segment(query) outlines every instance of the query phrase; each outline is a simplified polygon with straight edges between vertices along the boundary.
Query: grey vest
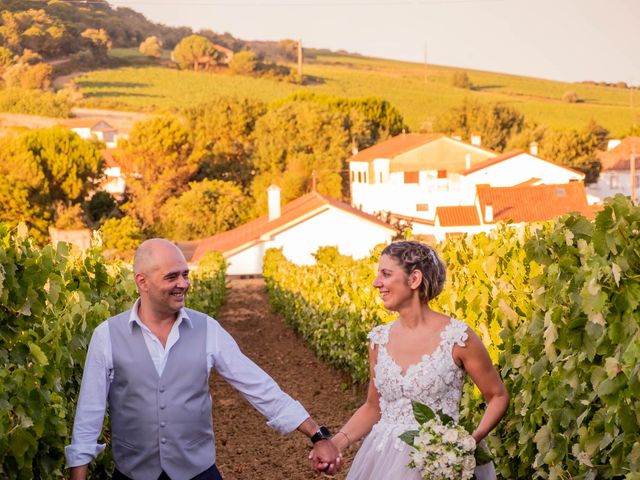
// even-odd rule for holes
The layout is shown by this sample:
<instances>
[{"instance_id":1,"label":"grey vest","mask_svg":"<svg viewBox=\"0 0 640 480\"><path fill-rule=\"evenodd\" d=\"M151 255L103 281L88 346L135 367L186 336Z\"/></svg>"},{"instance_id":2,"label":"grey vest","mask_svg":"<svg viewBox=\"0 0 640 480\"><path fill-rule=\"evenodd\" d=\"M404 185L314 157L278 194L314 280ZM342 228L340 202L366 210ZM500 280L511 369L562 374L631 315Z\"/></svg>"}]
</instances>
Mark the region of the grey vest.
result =
<instances>
[{"instance_id":1,"label":"grey vest","mask_svg":"<svg viewBox=\"0 0 640 480\"><path fill-rule=\"evenodd\" d=\"M130 310L108 319L112 348L114 373L108 397L112 431L111 439L114 462L119 471L135 480L157 480L163 470L173 480L185 480L193 477L215 464L215 452L212 422L212 406L209 391L206 352L206 315L187 308L193 328L182 322L179 328L180 338L171 349L162 376L158 375L144 340L140 326L134 322L131 334L128 325Z\"/></svg>"}]
</instances>

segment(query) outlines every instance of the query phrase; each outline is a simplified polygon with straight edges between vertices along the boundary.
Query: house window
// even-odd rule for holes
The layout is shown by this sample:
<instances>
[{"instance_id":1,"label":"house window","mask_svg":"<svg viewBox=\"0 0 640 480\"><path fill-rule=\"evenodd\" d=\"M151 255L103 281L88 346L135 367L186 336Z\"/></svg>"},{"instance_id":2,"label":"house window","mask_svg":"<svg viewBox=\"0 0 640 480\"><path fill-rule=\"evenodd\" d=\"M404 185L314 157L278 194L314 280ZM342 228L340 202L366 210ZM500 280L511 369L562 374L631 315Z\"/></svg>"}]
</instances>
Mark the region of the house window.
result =
<instances>
[{"instance_id":1,"label":"house window","mask_svg":"<svg viewBox=\"0 0 640 480\"><path fill-rule=\"evenodd\" d=\"M358 172L358 183L362 183L362 172Z\"/></svg>"},{"instance_id":2,"label":"house window","mask_svg":"<svg viewBox=\"0 0 640 480\"><path fill-rule=\"evenodd\" d=\"M448 177L447 172L447 170L438 170L437 173L437 178L440 179L444 179Z\"/></svg>"},{"instance_id":3,"label":"house window","mask_svg":"<svg viewBox=\"0 0 640 480\"><path fill-rule=\"evenodd\" d=\"M404 174L404 183L407 184L415 184L419 183L419 172L417 171L405 171Z\"/></svg>"},{"instance_id":4,"label":"house window","mask_svg":"<svg viewBox=\"0 0 640 480\"><path fill-rule=\"evenodd\" d=\"M416 204L416 211L421 212L426 212L429 210L428 205L429 204L423 203L418 203L420 204Z\"/></svg>"},{"instance_id":5,"label":"house window","mask_svg":"<svg viewBox=\"0 0 640 480\"><path fill-rule=\"evenodd\" d=\"M616 189L619 187L618 176L616 175L611 175L609 179L609 187L612 189Z\"/></svg>"},{"instance_id":6,"label":"house window","mask_svg":"<svg viewBox=\"0 0 640 480\"><path fill-rule=\"evenodd\" d=\"M381 172L379 172L379 183L383 183L383 173Z\"/></svg>"},{"instance_id":7,"label":"house window","mask_svg":"<svg viewBox=\"0 0 640 480\"><path fill-rule=\"evenodd\" d=\"M354 183L355 179L355 172L353 171L349 172L351 173L351 183Z\"/></svg>"}]
</instances>

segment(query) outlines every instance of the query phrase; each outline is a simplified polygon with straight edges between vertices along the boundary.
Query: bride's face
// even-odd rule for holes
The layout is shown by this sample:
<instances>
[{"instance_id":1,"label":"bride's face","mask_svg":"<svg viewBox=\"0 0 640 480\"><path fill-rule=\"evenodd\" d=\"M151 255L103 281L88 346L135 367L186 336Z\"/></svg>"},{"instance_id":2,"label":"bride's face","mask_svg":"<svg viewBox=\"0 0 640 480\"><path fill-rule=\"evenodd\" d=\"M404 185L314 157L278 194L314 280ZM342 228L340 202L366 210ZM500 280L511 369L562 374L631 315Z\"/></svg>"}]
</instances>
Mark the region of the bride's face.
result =
<instances>
[{"instance_id":1,"label":"bride's face","mask_svg":"<svg viewBox=\"0 0 640 480\"><path fill-rule=\"evenodd\" d=\"M384 305L388 310L397 311L412 298L414 292L409 286L407 276L403 269L396 259L387 255L382 255L380 261L377 275L372 285L378 289Z\"/></svg>"}]
</instances>

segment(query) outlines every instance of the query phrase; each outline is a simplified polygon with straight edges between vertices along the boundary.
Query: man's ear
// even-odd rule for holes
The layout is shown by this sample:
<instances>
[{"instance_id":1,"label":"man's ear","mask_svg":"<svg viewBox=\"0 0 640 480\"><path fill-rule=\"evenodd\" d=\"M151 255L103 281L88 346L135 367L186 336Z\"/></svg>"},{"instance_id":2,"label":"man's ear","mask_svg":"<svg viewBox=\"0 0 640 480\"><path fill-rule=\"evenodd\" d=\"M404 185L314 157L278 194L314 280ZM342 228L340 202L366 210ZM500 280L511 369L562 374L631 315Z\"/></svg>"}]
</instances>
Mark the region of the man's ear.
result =
<instances>
[{"instance_id":1,"label":"man's ear","mask_svg":"<svg viewBox=\"0 0 640 480\"><path fill-rule=\"evenodd\" d=\"M414 269L409 276L408 281L409 287L413 290L417 290L420 286L422 284L423 276L421 271L417 269Z\"/></svg>"},{"instance_id":2,"label":"man's ear","mask_svg":"<svg viewBox=\"0 0 640 480\"><path fill-rule=\"evenodd\" d=\"M148 287L147 284L145 275L142 273L137 273L134 275L134 279L139 291L146 291Z\"/></svg>"}]
</instances>

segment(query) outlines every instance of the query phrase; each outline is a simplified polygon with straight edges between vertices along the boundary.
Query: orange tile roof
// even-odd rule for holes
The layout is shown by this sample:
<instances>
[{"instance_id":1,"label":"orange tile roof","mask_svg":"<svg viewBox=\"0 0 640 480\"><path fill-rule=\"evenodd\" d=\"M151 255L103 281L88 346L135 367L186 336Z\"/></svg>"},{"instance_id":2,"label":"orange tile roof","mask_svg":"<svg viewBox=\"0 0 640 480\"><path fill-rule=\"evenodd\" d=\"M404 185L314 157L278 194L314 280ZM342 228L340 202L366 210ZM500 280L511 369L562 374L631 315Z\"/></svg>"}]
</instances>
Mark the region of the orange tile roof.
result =
<instances>
[{"instance_id":1,"label":"orange tile roof","mask_svg":"<svg viewBox=\"0 0 640 480\"><path fill-rule=\"evenodd\" d=\"M330 206L340 209L363 219L387 228L391 231L396 231L388 224L383 222L374 216L363 212L343 202L322 195L316 192L311 192L281 207L281 216L269 222L267 214L236 228L201 240L196 248L192 258L192 262L199 262L206 253L213 250L219 251L224 253L233 251L258 242L263 235L278 232L289 229L307 219L324 211Z\"/></svg>"},{"instance_id":2,"label":"orange tile roof","mask_svg":"<svg viewBox=\"0 0 640 480\"><path fill-rule=\"evenodd\" d=\"M541 161L549 163L582 176L584 179L584 174L577 170L561 165L555 163L538 156L525 151L517 149L509 152L504 153L494 158L489 159L461 172L462 175L466 175L470 174L515 157L524 154L534 157Z\"/></svg>"},{"instance_id":3,"label":"orange tile roof","mask_svg":"<svg viewBox=\"0 0 640 480\"><path fill-rule=\"evenodd\" d=\"M367 148L348 158L348 161L366 162L370 162L378 158L392 158L397 155L404 153L443 137L443 134L429 134L405 133L396 136Z\"/></svg>"},{"instance_id":4,"label":"orange tile roof","mask_svg":"<svg viewBox=\"0 0 640 480\"><path fill-rule=\"evenodd\" d=\"M531 222L548 220L560 215L573 212L578 212L590 219L594 217L597 209L588 204L584 182L573 181L566 184L537 185L533 186L493 187L482 185L477 185L477 197L483 217L485 213L487 205L491 205L493 209L493 222L503 221L524 222Z\"/></svg>"},{"instance_id":5,"label":"orange tile roof","mask_svg":"<svg viewBox=\"0 0 640 480\"><path fill-rule=\"evenodd\" d=\"M61 123L69 128L88 128L93 130L102 131L112 131L116 129L105 121L99 118L70 118L72 119L63 120ZM101 123L103 123L107 126L96 129L94 127Z\"/></svg>"},{"instance_id":6,"label":"orange tile roof","mask_svg":"<svg viewBox=\"0 0 640 480\"><path fill-rule=\"evenodd\" d=\"M440 226L444 227L453 226L479 226L480 222L476 206L443 206L436 208L436 216L439 220Z\"/></svg>"},{"instance_id":7,"label":"orange tile roof","mask_svg":"<svg viewBox=\"0 0 640 480\"><path fill-rule=\"evenodd\" d=\"M105 149L101 149L100 151L107 167L122 167L122 163L118 161L118 155L123 153L121 149L113 148L107 148Z\"/></svg>"},{"instance_id":8,"label":"orange tile roof","mask_svg":"<svg viewBox=\"0 0 640 480\"><path fill-rule=\"evenodd\" d=\"M597 159L601 162L603 171L612 170L630 170L630 160L633 149L635 148L636 160L636 170L640 171L640 137L628 137L623 139L619 145L610 150L598 152Z\"/></svg>"}]
</instances>

